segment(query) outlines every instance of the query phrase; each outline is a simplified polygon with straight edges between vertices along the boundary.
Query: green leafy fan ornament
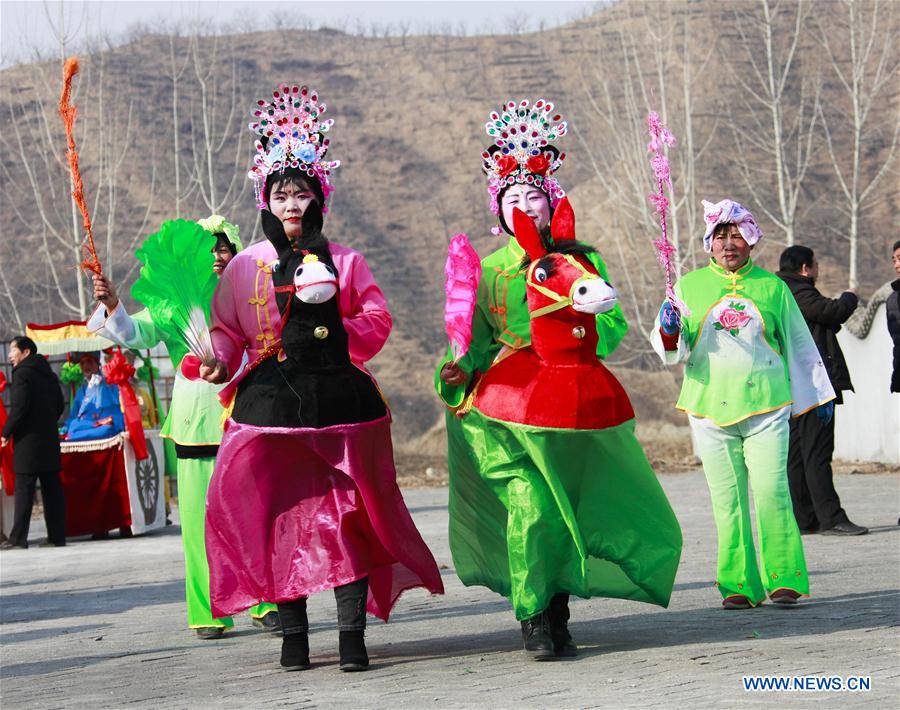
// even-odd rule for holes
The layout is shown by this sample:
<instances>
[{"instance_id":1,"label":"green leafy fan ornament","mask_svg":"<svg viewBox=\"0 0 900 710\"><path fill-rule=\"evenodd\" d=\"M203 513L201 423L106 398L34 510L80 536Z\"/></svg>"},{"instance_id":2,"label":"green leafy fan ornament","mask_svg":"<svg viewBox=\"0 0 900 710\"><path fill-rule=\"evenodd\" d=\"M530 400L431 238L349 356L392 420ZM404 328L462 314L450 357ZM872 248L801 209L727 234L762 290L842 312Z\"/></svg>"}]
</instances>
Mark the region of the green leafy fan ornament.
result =
<instances>
[{"instance_id":1,"label":"green leafy fan ornament","mask_svg":"<svg viewBox=\"0 0 900 710\"><path fill-rule=\"evenodd\" d=\"M60 380L66 384L81 384L84 380L84 374L79 364L70 362L65 362L62 366L60 374Z\"/></svg>"},{"instance_id":2,"label":"green leafy fan ornament","mask_svg":"<svg viewBox=\"0 0 900 710\"><path fill-rule=\"evenodd\" d=\"M205 363L215 361L209 330L210 306L219 277L213 272L214 256L212 252L217 237L196 223L184 220L171 220L163 223L159 231L145 239L135 256L143 263L139 278L132 287L131 295L147 307L154 323L163 333L173 364L177 366L188 351Z\"/></svg>"}]
</instances>

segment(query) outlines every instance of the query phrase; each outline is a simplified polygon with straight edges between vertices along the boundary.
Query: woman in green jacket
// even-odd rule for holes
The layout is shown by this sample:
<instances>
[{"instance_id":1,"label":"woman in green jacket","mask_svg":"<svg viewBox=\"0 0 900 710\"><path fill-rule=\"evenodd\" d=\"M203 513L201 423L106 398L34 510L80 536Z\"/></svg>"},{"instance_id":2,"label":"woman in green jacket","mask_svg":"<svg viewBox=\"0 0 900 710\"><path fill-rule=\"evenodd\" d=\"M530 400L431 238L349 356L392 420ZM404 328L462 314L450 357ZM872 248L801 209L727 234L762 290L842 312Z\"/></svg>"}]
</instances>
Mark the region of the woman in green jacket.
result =
<instances>
[{"instance_id":1,"label":"woman in green jacket","mask_svg":"<svg viewBox=\"0 0 900 710\"><path fill-rule=\"evenodd\" d=\"M185 558L185 577L188 624L203 639L221 638L225 629L234 626L231 618L213 618L210 608L209 573L204 539L207 490L214 468L216 454L223 435L223 409L217 396L222 387L187 379L180 373L179 366L187 350L182 340L168 337L167 331L155 323L147 308L129 316L120 302L114 287L105 276L94 275L94 295L100 304L89 319L87 328L128 348L147 349L165 342L176 375L171 404L160 435L173 440L176 450L179 512ZM242 247L238 228L217 214L197 222L201 227L215 236L213 270L219 277L232 258ZM277 631L281 628L275 604L260 604L250 610L253 623L269 631Z\"/></svg>"},{"instance_id":2,"label":"woman in green jacket","mask_svg":"<svg viewBox=\"0 0 900 710\"><path fill-rule=\"evenodd\" d=\"M566 134L566 126L547 101L508 103L492 115L485 129L494 142L482 155L493 211L509 240L483 260L469 349L457 363L449 352L439 363L435 377L436 390L446 406L450 484L450 544L457 573L465 585L483 585L510 599L521 625L525 652L536 660L577 653L567 629L569 595L622 597L667 604L681 545L680 530L660 488L647 517L658 513L664 551L656 556L662 561L646 565L656 571L623 572L623 567L640 567L640 560L600 560L596 547L585 543L584 515L595 503L587 490L605 489L607 462L593 461L574 467L557 458L561 433L568 442L579 430L520 428L492 420L471 406L480 376L510 353L530 346L531 318L526 301L525 252L512 234L514 209L524 211L547 240L555 208L565 194L553 176L565 157L551 142ZM597 358L606 358L620 343L628 328L619 305L596 316ZM623 425L620 437L646 480L659 487L633 435L633 420ZM579 493L573 489L560 500L558 493L580 475L575 468L596 479ZM625 525L607 532L610 540L627 534L640 542L647 534ZM582 255L606 281L606 267L595 250ZM650 554L638 543L627 548L638 555ZM630 495L624 483L617 488L626 497Z\"/></svg>"}]
</instances>

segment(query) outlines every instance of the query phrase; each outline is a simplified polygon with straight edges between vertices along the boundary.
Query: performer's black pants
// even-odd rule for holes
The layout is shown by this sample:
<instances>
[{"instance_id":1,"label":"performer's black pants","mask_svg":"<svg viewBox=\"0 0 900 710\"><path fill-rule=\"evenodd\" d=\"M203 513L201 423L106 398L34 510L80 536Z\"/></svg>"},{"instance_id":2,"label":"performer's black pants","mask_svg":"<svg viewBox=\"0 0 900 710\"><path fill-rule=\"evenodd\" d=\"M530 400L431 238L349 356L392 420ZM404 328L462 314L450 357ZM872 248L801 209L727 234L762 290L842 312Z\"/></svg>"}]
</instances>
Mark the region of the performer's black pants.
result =
<instances>
[{"instance_id":1,"label":"performer's black pants","mask_svg":"<svg viewBox=\"0 0 900 710\"><path fill-rule=\"evenodd\" d=\"M831 465L834 447L834 416L829 424L823 425L813 409L790 421L790 447L788 461L788 476L795 517L801 530L827 530L839 523L849 521L833 485L833 474Z\"/></svg>"},{"instance_id":2,"label":"performer's black pants","mask_svg":"<svg viewBox=\"0 0 900 710\"><path fill-rule=\"evenodd\" d=\"M337 606L338 627L340 631L363 631L366 626L366 604L368 592L368 578L365 577L354 582L334 588L334 594ZM300 598L289 602L281 602L277 604L282 627L282 631L285 636L308 632L307 603L306 598Z\"/></svg>"},{"instance_id":3,"label":"performer's black pants","mask_svg":"<svg viewBox=\"0 0 900 710\"><path fill-rule=\"evenodd\" d=\"M10 535L10 542L15 545L26 546L30 524L37 481L40 481L48 539L50 543L57 545L65 545L65 514L64 495L59 471L27 473L16 473L14 501L14 523Z\"/></svg>"}]
</instances>

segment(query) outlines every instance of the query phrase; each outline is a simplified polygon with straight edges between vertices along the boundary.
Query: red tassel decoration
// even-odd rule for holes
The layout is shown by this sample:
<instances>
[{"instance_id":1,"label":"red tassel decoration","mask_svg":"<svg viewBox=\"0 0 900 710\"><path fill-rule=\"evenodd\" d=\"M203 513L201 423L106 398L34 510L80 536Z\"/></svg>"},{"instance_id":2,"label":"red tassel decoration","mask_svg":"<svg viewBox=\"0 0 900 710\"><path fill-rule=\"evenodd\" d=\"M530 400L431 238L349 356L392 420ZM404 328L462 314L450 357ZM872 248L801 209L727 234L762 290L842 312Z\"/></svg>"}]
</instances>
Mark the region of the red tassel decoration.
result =
<instances>
[{"instance_id":1,"label":"red tassel decoration","mask_svg":"<svg viewBox=\"0 0 900 710\"><path fill-rule=\"evenodd\" d=\"M77 57L71 57L66 60L64 67L64 81L63 90L59 103L59 110L64 122L68 146L67 155L73 182L73 188L72 196L83 218L83 226L87 236L86 241L83 245L84 259L80 266L101 276L102 270L96 250L93 237L91 220L88 211L84 196L84 189L78 163L78 155L74 137L74 124L78 108L70 104L72 81L79 70L79 63Z\"/></svg>"}]
</instances>

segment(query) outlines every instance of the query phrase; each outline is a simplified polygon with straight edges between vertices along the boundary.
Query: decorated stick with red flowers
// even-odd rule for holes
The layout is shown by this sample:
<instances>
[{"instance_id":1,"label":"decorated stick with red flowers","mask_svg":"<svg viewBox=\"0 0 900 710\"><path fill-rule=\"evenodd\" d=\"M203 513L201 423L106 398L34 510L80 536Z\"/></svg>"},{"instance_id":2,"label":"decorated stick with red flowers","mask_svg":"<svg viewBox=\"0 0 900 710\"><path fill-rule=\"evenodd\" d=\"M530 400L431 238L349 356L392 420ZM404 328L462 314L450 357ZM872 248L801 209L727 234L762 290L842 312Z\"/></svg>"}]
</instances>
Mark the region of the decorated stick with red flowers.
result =
<instances>
[{"instance_id":1,"label":"decorated stick with red flowers","mask_svg":"<svg viewBox=\"0 0 900 710\"><path fill-rule=\"evenodd\" d=\"M661 236L653 241L657 250L658 258L665 271L666 286L665 291L667 301L682 315L689 315L689 311L684 303L675 295L672 276L673 270L672 257L677 251L674 245L668 240L667 223L667 215L669 200L664 193L666 185L673 194L669 163L664 151L664 147L671 147L677 140L662 122L655 111L651 111L646 119L651 140L646 148L653 154L651 163L657 183L657 192L647 197L654 204L660 221Z\"/></svg>"}]
</instances>

